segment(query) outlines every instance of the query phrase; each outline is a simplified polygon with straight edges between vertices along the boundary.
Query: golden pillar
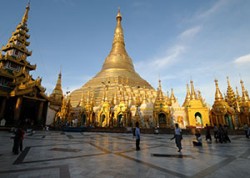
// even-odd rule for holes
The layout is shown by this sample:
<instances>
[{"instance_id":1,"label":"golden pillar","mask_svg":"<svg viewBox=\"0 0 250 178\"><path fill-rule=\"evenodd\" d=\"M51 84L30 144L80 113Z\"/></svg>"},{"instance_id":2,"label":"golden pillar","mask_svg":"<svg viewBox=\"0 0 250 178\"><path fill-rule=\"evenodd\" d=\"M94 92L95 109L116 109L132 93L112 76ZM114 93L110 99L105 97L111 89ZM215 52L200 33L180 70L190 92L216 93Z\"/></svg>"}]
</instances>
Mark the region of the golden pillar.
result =
<instances>
[{"instance_id":1,"label":"golden pillar","mask_svg":"<svg viewBox=\"0 0 250 178\"><path fill-rule=\"evenodd\" d=\"M14 120L17 121L19 120L21 108L23 98L22 97L18 97L16 103L14 111Z\"/></svg>"},{"instance_id":2,"label":"golden pillar","mask_svg":"<svg viewBox=\"0 0 250 178\"><path fill-rule=\"evenodd\" d=\"M235 115L232 115L231 120L233 125L233 129L235 129L236 125L236 122Z\"/></svg>"},{"instance_id":3,"label":"golden pillar","mask_svg":"<svg viewBox=\"0 0 250 178\"><path fill-rule=\"evenodd\" d=\"M4 117L4 112L6 104L6 99L5 97L2 101L1 105L0 114L0 119Z\"/></svg>"},{"instance_id":4,"label":"golden pillar","mask_svg":"<svg viewBox=\"0 0 250 178\"><path fill-rule=\"evenodd\" d=\"M218 127L219 122L218 124L218 115L216 113L215 117L216 115L216 124Z\"/></svg>"}]
</instances>

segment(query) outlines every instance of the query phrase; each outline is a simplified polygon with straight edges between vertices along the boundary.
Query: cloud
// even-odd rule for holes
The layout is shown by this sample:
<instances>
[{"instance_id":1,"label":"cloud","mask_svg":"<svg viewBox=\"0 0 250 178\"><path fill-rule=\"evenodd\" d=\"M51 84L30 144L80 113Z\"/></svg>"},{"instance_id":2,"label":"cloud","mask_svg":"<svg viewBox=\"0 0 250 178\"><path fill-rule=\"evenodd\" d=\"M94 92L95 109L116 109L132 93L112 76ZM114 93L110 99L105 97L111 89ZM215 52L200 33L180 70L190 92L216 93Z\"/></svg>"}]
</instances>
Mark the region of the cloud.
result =
<instances>
[{"instance_id":1,"label":"cloud","mask_svg":"<svg viewBox=\"0 0 250 178\"><path fill-rule=\"evenodd\" d=\"M201 26L195 26L193 27L188 29L183 32L179 35L179 39L184 40L186 40L192 38L198 33L199 33L200 29L201 31Z\"/></svg>"},{"instance_id":2,"label":"cloud","mask_svg":"<svg viewBox=\"0 0 250 178\"><path fill-rule=\"evenodd\" d=\"M248 54L243 56L242 56L235 59L234 62L234 63L239 64L241 64L250 63L250 54Z\"/></svg>"},{"instance_id":3,"label":"cloud","mask_svg":"<svg viewBox=\"0 0 250 178\"><path fill-rule=\"evenodd\" d=\"M179 45L177 45L173 47L169 50L168 49L167 55L161 58L159 58L153 61L152 65L156 67L157 68L161 68L165 67L170 64L177 61L177 57L181 55L185 50L185 46Z\"/></svg>"},{"instance_id":4,"label":"cloud","mask_svg":"<svg viewBox=\"0 0 250 178\"><path fill-rule=\"evenodd\" d=\"M227 3L228 3L228 0L220 0L218 1L210 8L205 11L202 11L199 15L198 13L197 18L202 19L207 18L214 14L215 13L223 6Z\"/></svg>"}]
</instances>

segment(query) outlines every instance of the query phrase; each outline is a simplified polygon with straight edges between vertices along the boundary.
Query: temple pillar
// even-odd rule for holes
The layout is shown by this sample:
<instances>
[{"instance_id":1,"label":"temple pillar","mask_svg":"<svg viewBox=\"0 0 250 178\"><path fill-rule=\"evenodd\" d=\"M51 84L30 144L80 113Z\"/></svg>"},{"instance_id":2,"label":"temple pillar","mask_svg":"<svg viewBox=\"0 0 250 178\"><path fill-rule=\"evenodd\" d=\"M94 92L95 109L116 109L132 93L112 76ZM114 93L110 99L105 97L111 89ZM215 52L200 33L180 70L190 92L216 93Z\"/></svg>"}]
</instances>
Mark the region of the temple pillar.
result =
<instances>
[{"instance_id":1,"label":"temple pillar","mask_svg":"<svg viewBox=\"0 0 250 178\"><path fill-rule=\"evenodd\" d=\"M218 124L218 117L216 113L215 117L216 115L216 124L218 127L219 122Z\"/></svg>"},{"instance_id":2,"label":"temple pillar","mask_svg":"<svg viewBox=\"0 0 250 178\"><path fill-rule=\"evenodd\" d=\"M239 126L242 126L242 116L239 112L238 119Z\"/></svg>"},{"instance_id":3,"label":"temple pillar","mask_svg":"<svg viewBox=\"0 0 250 178\"><path fill-rule=\"evenodd\" d=\"M237 127L235 116L236 115L232 115L231 120L232 120L233 128L234 130L236 126Z\"/></svg>"},{"instance_id":4,"label":"temple pillar","mask_svg":"<svg viewBox=\"0 0 250 178\"><path fill-rule=\"evenodd\" d=\"M0 119L4 117L4 113L6 105L6 98L3 98L3 99L0 105L1 106L0 113Z\"/></svg>"},{"instance_id":5,"label":"temple pillar","mask_svg":"<svg viewBox=\"0 0 250 178\"><path fill-rule=\"evenodd\" d=\"M20 118L20 114L22 102L23 98L22 97L18 97L16 103L14 111L14 121L18 121Z\"/></svg>"},{"instance_id":6,"label":"temple pillar","mask_svg":"<svg viewBox=\"0 0 250 178\"><path fill-rule=\"evenodd\" d=\"M45 103L41 101L39 104L38 114L37 115L37 119L38 123L42 124L40 121L42 120L42 116L44 104Z\"/></svg>"}]
</instances>

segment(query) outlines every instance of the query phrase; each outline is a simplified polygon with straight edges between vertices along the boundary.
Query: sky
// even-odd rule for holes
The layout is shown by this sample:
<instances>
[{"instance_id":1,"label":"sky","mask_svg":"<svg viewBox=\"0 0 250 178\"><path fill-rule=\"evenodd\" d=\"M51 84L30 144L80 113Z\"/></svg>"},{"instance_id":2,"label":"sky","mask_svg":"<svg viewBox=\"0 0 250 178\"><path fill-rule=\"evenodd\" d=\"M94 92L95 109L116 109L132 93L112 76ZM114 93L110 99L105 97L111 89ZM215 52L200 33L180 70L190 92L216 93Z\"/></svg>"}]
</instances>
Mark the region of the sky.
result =
<instances>
[{"instance_id":1,"label":"sky","mask_svg":"<svg viewBox=\"0 0 250 178\"><path fill-rule=\"evenodd\" d=\"M165 93L173 88L175 95L181 105L184 101L186 93L186 84L193 80L195 89L199 90L207 103L212 105L215 97L215 78L219 83L219 87L222 93L226 93L227 87L227 76L233 89L237 87L241 96L241 89L240 80L244 81L245 89L250 90L249 70L250 66L250 0L174 0L65 0L31 0L28 24L30 36L28 49L32 51L32 56L27 59L31 64L37 64L37 69L31 73L34 78L42 77L42 84L46 89L48 95L54 90L60 69L62 73L62 85L64 93L78 89L99 72L105 59L111 50L117 14L119 7L122 15L122 24L127 52L132 59L137 73L157 90L159 78L162 82L162 88ZM0 0L1 4L0 9L0 44L5 45L23 16L28 0Z\"/></svg>"}]
</instances>

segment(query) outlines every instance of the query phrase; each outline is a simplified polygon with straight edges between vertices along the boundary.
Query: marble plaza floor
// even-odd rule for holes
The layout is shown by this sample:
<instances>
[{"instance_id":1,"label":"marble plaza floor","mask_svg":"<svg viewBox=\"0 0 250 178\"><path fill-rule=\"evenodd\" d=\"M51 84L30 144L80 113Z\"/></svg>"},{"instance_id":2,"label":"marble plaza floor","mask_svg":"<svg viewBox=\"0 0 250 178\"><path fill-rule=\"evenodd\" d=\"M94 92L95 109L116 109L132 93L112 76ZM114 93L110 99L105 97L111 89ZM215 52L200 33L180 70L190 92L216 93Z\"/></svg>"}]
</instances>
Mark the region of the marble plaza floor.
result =
<instances>
[{"instance_id":1,"label":"marble plaza floor","mask_svg":"<svg viewBox=\"0 0 250 178\"><path fill-rule=\"evenodd\" d=\"M242 178L250 176L250 140L241 135L230 136L232 143L208 143L203 140L203 147L193 147L192 142L193 136L189 135L184 135L182 153L178 153L174 141L170 139L172 135L161 134L157 135L142 134L141 141L141 151L135 151L135 141L131 134L105 133L83 132L84 133L47 131L38 131L32 135L25 135L24 144L25 150L18 155L12 155L12 148L13 140L9 139L12 133L1 131L0 136L1 143L0 148L0 177L9 178L28 178L40 177L53 178L76 178L80 177L115 178L152 177L152 178L175 177L203 177L220 178L224 177L231 178L237 177Z\"/></svg>"}]
</instances>

